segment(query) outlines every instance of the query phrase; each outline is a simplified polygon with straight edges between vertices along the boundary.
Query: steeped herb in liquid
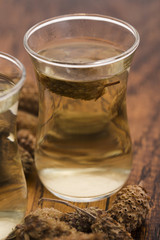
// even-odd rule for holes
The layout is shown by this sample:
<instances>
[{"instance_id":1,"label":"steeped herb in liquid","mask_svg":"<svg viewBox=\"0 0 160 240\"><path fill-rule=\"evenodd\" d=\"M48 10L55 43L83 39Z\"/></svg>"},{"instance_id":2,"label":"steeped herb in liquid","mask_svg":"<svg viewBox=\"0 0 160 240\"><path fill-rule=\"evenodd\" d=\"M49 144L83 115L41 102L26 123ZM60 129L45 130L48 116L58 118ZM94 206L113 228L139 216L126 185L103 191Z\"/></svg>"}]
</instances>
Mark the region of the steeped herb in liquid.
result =
<instances>
[{"instance_id":1,"label":"steeped herb in liquid","mask_svg":"<svg viewBox=\"0 0 160 240\"><path fill-rule=\"evenodd\" d=\"M35 157L36 157L36 164L41 180L48 189L57 195L67 199L73 198L80 201L99 198L109 195L121 187L126 180L130 172L131 164L131 143L126 112L126 87L128 74L128 70L123 62L115 63L105 66L93 67L89 66L96 61L116 56L123 51L109 43L96 40L85 40L77 39L75 40L67 40L51 46L39 52L42 56L46 57L51 61L76 65L87 64L89 68L63 68L44 64L37 66L37 76L39 81L40 93L40 109L39 118L40 122L38 130L38 139Z\"/></svg>"}]
</instances>

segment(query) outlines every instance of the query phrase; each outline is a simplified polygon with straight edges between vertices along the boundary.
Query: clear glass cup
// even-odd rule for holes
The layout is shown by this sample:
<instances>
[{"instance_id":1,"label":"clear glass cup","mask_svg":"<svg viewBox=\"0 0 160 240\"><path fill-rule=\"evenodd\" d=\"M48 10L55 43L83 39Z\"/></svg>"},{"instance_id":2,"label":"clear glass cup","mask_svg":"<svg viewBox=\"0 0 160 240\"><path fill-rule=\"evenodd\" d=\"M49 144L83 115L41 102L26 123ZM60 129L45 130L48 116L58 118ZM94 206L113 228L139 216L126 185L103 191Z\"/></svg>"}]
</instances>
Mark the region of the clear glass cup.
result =
<instances>
[{"instance_id":1,"label":"clear glass cup","mask_svg":"<svg viewBox=\"0 0 160 240\"><path fill-rule=\"evenodd\" d=\"M98 15L78 14L72 14L58 17L46 20L34 26L25 34L24 41L24 45L32 60L36 72L39 89L39 118L35 156L36 166L40 178L45 187L58 197L68 200L81 202L98 200L108 196L120 189L126 181L130 173L132 164L132 147L127 117L126 106L126 99L127 81L130 67L134 53L138 46L139 42L139 35L135 29L129 24L117 19Z\"/></svg>"},{"instance_id":2,"label":"clear glass cup","mask_svg":"<svg viewBox=\"0 0 160 240\"><path fill-rule=\"evenodd\" d=\"M21 221L25 214L27 203L27 192L26 183L22 167L21 160L18 153L18 148L16 130L16 120L19 95L20 90L24 82L25 78L25 70L22 64L15 58L7 54L0 52L0 239L4 239L19 222Z\"/></svg>"}]
</instances>

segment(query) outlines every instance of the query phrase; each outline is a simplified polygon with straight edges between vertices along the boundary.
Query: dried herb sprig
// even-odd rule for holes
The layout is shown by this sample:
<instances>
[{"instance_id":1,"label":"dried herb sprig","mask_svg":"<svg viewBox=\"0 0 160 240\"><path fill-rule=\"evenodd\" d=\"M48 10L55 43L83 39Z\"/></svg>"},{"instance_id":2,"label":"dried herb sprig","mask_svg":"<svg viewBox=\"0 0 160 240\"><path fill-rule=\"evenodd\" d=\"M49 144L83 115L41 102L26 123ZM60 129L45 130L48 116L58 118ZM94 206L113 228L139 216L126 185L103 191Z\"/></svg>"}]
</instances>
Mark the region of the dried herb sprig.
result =
<instances>
[{"instance_id":1,"label":"dried herb sprig","mask_svg":"<svg viewBox=\"0 0 160 240\"><path fill-rule=\"evenodd\" d=\"M95 216L90 213L86 212L84 209L80 208L79 207L72 204L68 202L61 200L55 199L45 198L41 198L38 203L39 204L41 204L41 202L46 201L52 202L56 202L62 204L63 204L74 209L78 212L81 212L85 214L94 219L96 219Z\"/></svg>"},{"instance_id":2,"label":"dried herb sprig","mask_svg":"<svg viewBox=\"0 0 160 240\"><path fill-rule=\"evenodd\" d=\"M123 225L122 225L110 217L106 217L106 216L102 210L100 213L99 209L95 208L90 208L82 209L67 202L60 200L44 198L42 198L39 203L41 203L41 201L51 201L56 202L67 205L68 206L75 209L77 213L72 215L68 216L65 214L60 218L62 221L66 221L70 226L75 227L77 231L86 232L101 233L105 233L105 238L103 239L112 240L116 239L119 240L131 240L133 239L130 234L126 230ZM102 215L105 215L105 218L102 218Z\"/></svg>"},{"instance_id":3,"label":"dried herb sprig","mask_svg":"<svg viewBox=\"0 0 160 240\"><path fill-rule=\"evenodd\" d=\"M49 201L58 202L66 205L75 209L77 214L78 215L71 215L68 216L64 213L58 212L52 208L47 210L45 209L40 209L26 216L23 223L18 225L12 233L7 239L22 240L27 239L44 239L48 240L54 238L58 240L76 239L76 237L80 240L96 240L100 239L109 240L132 240L131 232L141 225L149 210L149 198L146 192L142 187L134 185L135 186L128 186L124 188L118 193L113 205L109 211L105 212L104 210L100 211L95 208L90 208L82 209L67 202L61 200L47 199L44 198L39 201L40 204L43 201ZM91 228L92 233L82 233L83 229L81 227L81 232L79 232L79 228L75 223L75 227L73 227L74 221L74 217L78 221L79 225L86 223ZM125 218L131 214L130 210L128 213L125 207L126 204L134 204L132 209L130 205L130 209L135 217L132 224L132 218ZM71 221L69 221L70 216L71 216ZM85 217L82 221L82 216ZM86 228L83 230L86 231ZM134 207L136 204L136 208Z\"/></svg>"},{"instance_id":4,"label":"dried herb sprig","mask_svg":"<svg viewBox=\"0 0 160 240\"><path fill-rule=\"evenodd\" d=\"M118 223L118 229L116 230L117 234L124 236L125 232L130 233L140 227L145 220L150 208L150 199L144 188L138 185L129 185L121 190L117 195L115 200L111 208L107 212L103 211L99 214L95 214L96 210L97 212L100 210L95 208L94 211L88 208L84 209L80 209L72 204L65 202L61 200L47 199L42 199L43 202L44 200L62 203L75 209L78 213L70 213L69 215L65 215L61 218L65 221L66 220L70 225L75 227L78 231L91 232L90 229L96 232L100 231L105 231L105 228L107 229L111 229L110 225L110 221L114 223L114 224ZM106 228L101 227L105 225L106 220ZM108 230L106 231L112 231Z\"/></svg>"},{"instance_id":5,"label":"dried herb sprig","mask_svg":"<svg viewBox=\"0 0 160 240\"><path fill-rule=\"evenodd\" d=\"M100 97L105 93L105 88L110 86L118 84L121 81L117 81L109 82L106 79L102 80L87 82L85 81L81 82L77 81L75 82L62 80L58 80L50 77L43 74L39 74L38 72L37 76L39 80L43 85L44 87L48 89L52 92L57 94L63 96L76 99L89 100L93 100L93 99L97 100Z\"/></svg>"},{"instance_id":6,"label":"dried herb sprig","mask_svg":"<svg viewBox=\"0 0 160 240\"><path fill-rule=\"evenodd\" d=\"M43 198L38 202L40 203L43 201L48 201L60 203L70 207L76 210L75 212L68 212L63 214L61 218L61 221L65 221L66 222L72 227L76 228L77 230L78 231L86 233L90 233L92 232L91 227L91 225L95 222L96 218L101 216L105 211L96 207L91 207L82 209L72 204L62 200L53 199Z\"/></svg>"}]
</instances>

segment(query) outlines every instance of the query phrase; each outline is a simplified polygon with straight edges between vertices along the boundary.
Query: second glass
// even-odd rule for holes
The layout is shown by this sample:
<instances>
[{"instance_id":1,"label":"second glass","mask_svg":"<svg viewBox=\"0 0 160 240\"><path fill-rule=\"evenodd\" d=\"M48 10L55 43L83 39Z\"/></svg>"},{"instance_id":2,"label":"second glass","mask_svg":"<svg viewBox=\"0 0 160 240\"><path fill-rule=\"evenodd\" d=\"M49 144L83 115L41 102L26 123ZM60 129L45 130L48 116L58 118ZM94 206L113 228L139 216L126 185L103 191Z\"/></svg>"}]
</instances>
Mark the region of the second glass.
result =
<instances>
[{"instance_id":1,"label":"second glass","mask_svg":"<svg viewBox=\"0 0 160 240\"><path fill-rule=\"evenodd\" d=\"M27 188L26 183L19 152L18 150L17 135L16 123L19 98L19 94L24 83L25 77L25 70L23 66L19 60L7 54L0 52L0 240L4 240L14 227L21 222L25 215L26 210L27 206Z\"/></svg>"},{"instance_id":2,"label":"second glass","mask_svg":"<svg viewBox=\"0 0 160 240\"><path fill-rule=\"evenodd\" d=\"M132 164L132 147L128 124L126 109L126 95L128 74L133 55L139 43L139 36L136 30L131 26L123 21L108 17L96 15L76 14L50 19L40 23L31 28L26 34L24 38L24 44L26 49L32 58L37 76L39 91L39 121L37 135L37 142L35 154L36 165L40 179L45 186L53 193L59 197L72 201L94 201L108 196L121 188L128 178Z\"/></svg>"}]
</instances>

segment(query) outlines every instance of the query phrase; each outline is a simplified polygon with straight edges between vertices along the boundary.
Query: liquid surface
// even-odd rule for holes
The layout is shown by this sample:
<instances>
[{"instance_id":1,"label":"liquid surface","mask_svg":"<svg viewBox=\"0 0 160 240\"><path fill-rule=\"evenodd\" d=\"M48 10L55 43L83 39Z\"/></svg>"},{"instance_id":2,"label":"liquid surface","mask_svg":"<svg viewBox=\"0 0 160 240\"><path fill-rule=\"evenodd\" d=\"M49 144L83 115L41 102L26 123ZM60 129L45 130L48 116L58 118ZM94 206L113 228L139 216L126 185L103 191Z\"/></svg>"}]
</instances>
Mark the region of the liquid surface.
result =
<instances>
[{"instance_id":1,"label":"liquid surface","mask_svg":"<svg viewBox=\"0 0 160 240\"><path fill-rule=\"evenodd\" d=\"M37 75L40 85L40 107L38 137L38 142L35 155L36 157L36 165L41 180L46 187L52 192L58 196L73 201L91 201L105 197L118 190L124 184L128 177L130 172L132 155L131 150L131 142L128 125L126 110L126 90L128 71L119 64L116 67L116 74L106 78L104 76L113 71L115 66L100 67L96 68L77 69L73 71L69 69L61 70L47 66L37 70ZM87 63L118 55L121 51L114 46L104 42L92 41L86 40L87 42L76 40L75 43L69 42L47 49L39 53L44 56L54 60L72 63ZM109 86L108 83L116 83ZM117 69L119 65L120 69Z\"/></svg>"},{"instance_id":2,"label":"liquid surface","mask_svg":"<svg viewBox=\"0 0 160 240\"><path fill-rule=\"evenodd\" d=\"M0 98L0 239L4 239L11 231L22 219L24 216L26 208L26 185L23 172L21 162L18 153L17 149L16 134L16 118L18 102L18 96L10 96L2 102ZM13 87L13 82L7 78L0 76L0 85L1 93Z\"/></svg>"},{"instance_id":3,"label":"liquid surface","mask_svg":"<svg viewBox=\"0 0 160 240\"><path fill-rule=\"evenodd\" d=\"M73 40L69 39L64 41L60 41L52 46L40 51L39 54L47 58L48 60L61 63L76 64L89 64L106 59L113 57L115 57L121 53L123 52L118 48L114 46L107 42L95 40L89 39L91 40L75 39Z\"/></svg>"}]
</instances>

